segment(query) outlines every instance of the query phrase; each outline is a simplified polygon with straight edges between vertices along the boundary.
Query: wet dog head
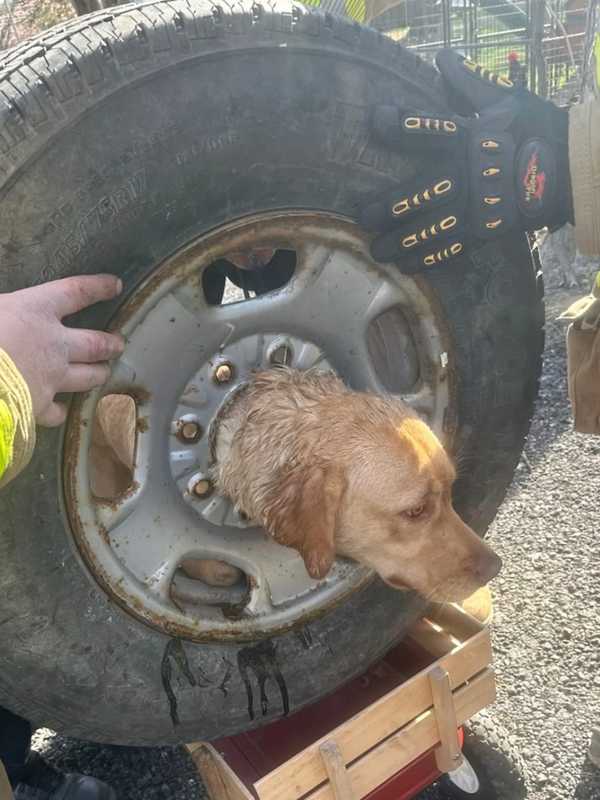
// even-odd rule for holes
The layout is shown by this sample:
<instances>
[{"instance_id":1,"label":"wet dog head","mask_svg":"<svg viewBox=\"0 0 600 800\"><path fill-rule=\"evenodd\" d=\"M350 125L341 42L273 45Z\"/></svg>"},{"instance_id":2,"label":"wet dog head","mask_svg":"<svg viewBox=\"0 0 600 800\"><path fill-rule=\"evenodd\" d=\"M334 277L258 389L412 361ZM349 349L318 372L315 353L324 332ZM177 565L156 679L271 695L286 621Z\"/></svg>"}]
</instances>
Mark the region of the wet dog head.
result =
<instances>
[{"instance_id":1,"label":"wet dog head","mask_svg":"<svg viewBox=\"0 0 600 800\"><path fill-rule=\"evenodd\" d=\"M436 437L423 421L409 416L393 429L380 431L381 446L372 450L368 468L363 464L347 469L347 499L340 504L336 538L339 552L373 568L391 587L416 589L422 595L438 600L460 601L497 575L501 566L500 558L461 519L452 507L451 492L456 475L453 465Z\"/></svg>"},{"instance_id":2,"label":"wet dog head","mask_svg":"<svg viewBox=\"0 0 600 800\"><path fill-rule=\"evenodd\" d=\"M451 491L456 475L452 463L434 433L401 402L346 391L345 396L326 398L314 419L319 432L300 426L296 435L308 437L292 468L283 469L264 510L263 523L277 540L300 551L310 575L317 580L326 576L337 553L373 568L391 587L417 590L421 595L438 600L460 601L493 578L501 567L500 558L462 521L451 505Z\"/></svg>"}]
</instances>

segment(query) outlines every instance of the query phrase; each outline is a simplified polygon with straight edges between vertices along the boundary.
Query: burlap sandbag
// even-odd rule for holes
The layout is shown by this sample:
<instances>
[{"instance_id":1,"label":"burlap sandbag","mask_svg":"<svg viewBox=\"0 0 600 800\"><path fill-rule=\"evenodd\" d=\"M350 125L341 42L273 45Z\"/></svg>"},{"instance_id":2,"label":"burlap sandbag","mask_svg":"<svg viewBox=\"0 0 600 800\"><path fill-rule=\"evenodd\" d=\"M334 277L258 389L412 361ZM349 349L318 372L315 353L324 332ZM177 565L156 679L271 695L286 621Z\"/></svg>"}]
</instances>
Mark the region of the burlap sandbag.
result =
<instances>
[{"instance_id":1,"label":"burlap sandbag","mask_svg":"<svg viewBox=\"0 0 600 800\"><path fill-rule=\"evenodd\" d=\"M600 434L600 330L583 330L574 323L569 326L567 335L569 395L573 412L575 430L582 433L593 434Z\"/></svg>"},{"instance_id":2,"label":"burlap sandbag","mask_svg":"<svg viewBox=\"0 0 600 800\"><path fill-rule=\"evenodd\" d=\"M594 283L591 294L575 302L559 318L570 322L567 334L568 374L569 395L573 412L575 431L591 434L600 434L600 272Z\"/></svg>"},{"instance_id":3,"label":"burlap sandbag","mask_svg":"<svg viewBox=\"0 0 600 800\"><path fill-rule=\"evenodd\" d=\"M4 767L1 760L0 763L0 800L12 800L13 796L12 790Z\"/></svg>"}]
</instances>

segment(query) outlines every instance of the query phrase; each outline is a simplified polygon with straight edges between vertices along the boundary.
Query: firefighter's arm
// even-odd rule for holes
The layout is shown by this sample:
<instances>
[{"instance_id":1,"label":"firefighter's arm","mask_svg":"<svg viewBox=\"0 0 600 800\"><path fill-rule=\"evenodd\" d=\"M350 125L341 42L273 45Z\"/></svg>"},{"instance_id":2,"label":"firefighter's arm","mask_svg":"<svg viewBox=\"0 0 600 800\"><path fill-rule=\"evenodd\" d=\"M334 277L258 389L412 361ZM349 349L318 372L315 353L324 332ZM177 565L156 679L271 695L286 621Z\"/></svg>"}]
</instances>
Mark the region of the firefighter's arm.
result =
<instances>
[{"instance_id":1,"label":"firefighter's arm","mask_svg":"<svg viewBox=\"0 0 600 800\"><path fill-rule=\"evenodd\" d=\"M584 255L600 255L600 99L593 97L574 106L569 110L569 161L573 193L576 245Z\"/></svg>"},{"instance_id":2,"label":"firefighter's arm","mask_svg":"<svg viewBox=\"0 0 600 800\"><path fill-rule=\"evenodd\" d=\"M10 293L0 294L0 487L16 476L28 464L35 442L35 423L47 426L61 425L66 415L66 407L55 399L58 394L87 391L103 384L109 375L108 362L122 353L123 343L119 336L103 332L67 327L62 318L76 313L97 302L115 298L121 290L121 282L110 274L69 278Z\"/></svg>"},{"instance_id":3,"label":"firefighter's arm","mask_svg":"<svg viewBox=\"0 0 600 800\"><path fill-rule=\"evenodd\" d=\"M35 423L30 392L22 376L12 360L4 351L0 350L0 487L8 482L28 464L35 444Z\"/></svg>"},{"instance_id":4,"label":"firefighter's arm","mask_svg":"<svg viewBox=\"0 0 600 800\"><path fill-rule=\"evenodd\" d=\"M600 84L600 37L596 39L595 54L596 68L595 95L571 108L569 114L569 158L575 216L575 236L578 249L586 255L600 255L600 100L597 95ZM570 323L567 334L568 374L569 394L573 412L575 429L579 432L600 435L600 272L596 277L590 294L574 303L560 317Z\"/></svg>"}]
</instances>

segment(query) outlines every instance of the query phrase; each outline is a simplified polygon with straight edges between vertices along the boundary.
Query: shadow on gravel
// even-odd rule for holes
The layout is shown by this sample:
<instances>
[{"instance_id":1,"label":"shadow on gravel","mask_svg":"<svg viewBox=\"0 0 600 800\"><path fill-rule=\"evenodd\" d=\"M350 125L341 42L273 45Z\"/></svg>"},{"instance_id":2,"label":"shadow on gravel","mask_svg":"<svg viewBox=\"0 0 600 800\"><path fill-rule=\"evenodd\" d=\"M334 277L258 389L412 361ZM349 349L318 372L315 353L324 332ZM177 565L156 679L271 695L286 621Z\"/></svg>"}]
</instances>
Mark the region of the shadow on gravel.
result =
<instances>
[{"instance_id":1,"label":"shadow on gravel","mask_svg":"<svg viewBox=\"0 0 600 800\"><path fill-rule=\"evenodd\" d=\"M600 800L600 768L596 767L590 759L587 757L582 767L580 779L574 794L574 800Z\"/></svg>"},{"instance_id":2,"label":"shadow on gravel","mask_svg":"<svg viewBox=\"0 0 600 800\"><path fill-rule=\"evenodd\" d=\"M34 747L40 754L57 768L66 772L77 772L93 776L111 785L117 794L119 800L204 800L207 796L191 758L183 747L146 748L113 746L81 741L56 735L46 730L36 732L34 739Z\"/></svg>"}]
</instances>

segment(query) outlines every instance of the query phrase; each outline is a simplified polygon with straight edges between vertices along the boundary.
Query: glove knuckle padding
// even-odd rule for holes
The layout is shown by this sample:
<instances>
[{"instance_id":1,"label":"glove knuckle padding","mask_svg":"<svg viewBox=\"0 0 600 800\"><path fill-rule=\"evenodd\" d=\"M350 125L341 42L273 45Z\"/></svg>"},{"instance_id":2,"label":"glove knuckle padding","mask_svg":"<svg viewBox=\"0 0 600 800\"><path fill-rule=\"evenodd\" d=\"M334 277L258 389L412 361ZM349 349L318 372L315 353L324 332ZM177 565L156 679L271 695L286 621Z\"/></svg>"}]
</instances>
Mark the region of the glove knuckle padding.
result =
<instances>
[{"instance_id":1,"label":"glove knuckle padding","mask_svg":"<svg viewBox=\"0 0 600 800\"><path fill-rule=\"evenodd\" d=\"M500 230L512 227L517 219L513 199L512 181L515 147L511 135L504 133L498 135L495 131L483 129L474 133L469 143L468 158L470 189L470 222L472 235L485 239L496 236Z\"/></svg>"}]
</instances>

